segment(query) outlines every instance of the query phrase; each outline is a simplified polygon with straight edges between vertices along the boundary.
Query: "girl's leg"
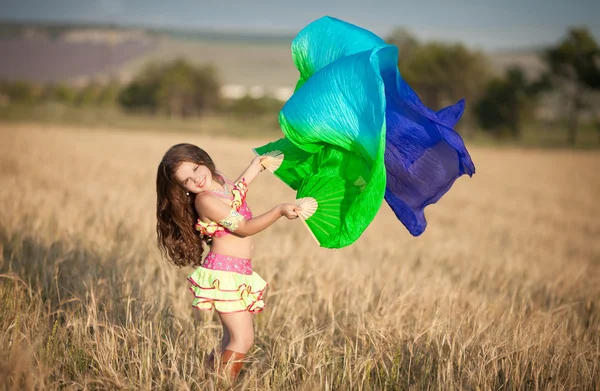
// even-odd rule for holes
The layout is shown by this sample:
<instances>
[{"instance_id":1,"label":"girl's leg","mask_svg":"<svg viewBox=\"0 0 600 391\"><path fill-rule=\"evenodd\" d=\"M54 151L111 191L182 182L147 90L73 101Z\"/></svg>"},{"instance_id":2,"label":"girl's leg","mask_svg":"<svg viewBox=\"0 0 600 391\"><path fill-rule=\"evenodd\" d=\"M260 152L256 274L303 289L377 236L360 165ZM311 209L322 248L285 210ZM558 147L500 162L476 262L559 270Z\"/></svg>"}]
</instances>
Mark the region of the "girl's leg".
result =
<instances>
[{"instance_id":1,"label":"girl's leg","mask_svg":"<svg viewBox=\"0 0 600 391\"><path fill-rule=\"evenodd\" d=\"M215 365L215 361L216 357L220 356L225 351L226 347L229 343L230 339L230 335L226 325L222 322L223 335L221 343L220 350L217 350L217 348L213 349L208 358L206 362L206 367L210 370L214 369Z\"/></svg>"},{"instance_id":2,"label":"girl's leg","mask_svg":"<svg viewBox=\"0 0 600 391\"><path fill-rule=\"evenodd\" d=\"M229 331L225 324L222 321L223 333L223 337L221 343L221 352L223 352L226 348L230 341L230 336Z\"/></svg>"},{"instance_id":3,"label":"girl's leg","mask_svg":"<svg viewBox=\"0 0 600 391\"><path fill-rule=\"evenodd\" d=\"M254 341L253 321L252 314L246 311L241 312L231 313L219 313L219 316L223 325L224 335L222 349L224 351L229 350L244 354L248 352L252 346ZM225 340L225 329L227 332L228 340Z\"/></svg>"},{"instance_id":4,"label":"girl's leg","mask_svg":"<svg viewBox=\"0 0 600 391\"><path fill-rule=\"evenodd\" d=\"M239 313L223 314L219 313L223 325L224 335L222 349L221 364L225 365L225 372L227 376L231 381L235 381L242 367L245 356L252 346L254 341L254 335L252 319L252 315L248 312L237 312ZM228 330L228 341L225 341L225 330Z\"/></svg>"}]
</instances>

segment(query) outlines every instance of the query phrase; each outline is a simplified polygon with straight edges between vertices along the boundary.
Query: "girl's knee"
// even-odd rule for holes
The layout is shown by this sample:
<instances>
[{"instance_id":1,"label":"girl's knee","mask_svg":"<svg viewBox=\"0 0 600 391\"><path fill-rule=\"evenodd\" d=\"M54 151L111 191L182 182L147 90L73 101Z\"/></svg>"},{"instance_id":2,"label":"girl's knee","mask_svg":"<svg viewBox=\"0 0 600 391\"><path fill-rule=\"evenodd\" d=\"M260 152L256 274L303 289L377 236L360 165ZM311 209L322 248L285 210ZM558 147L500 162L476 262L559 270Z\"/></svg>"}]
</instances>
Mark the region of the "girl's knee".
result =
<instances>
[{"instance_id":1,"label":"girl's knee","mask_svg":"<svg viewBox=\"0 0 600 391\"><path fill-rule=\"evenodd\" d=\"M254 343L254 337L253 333L240 333L234 336L232 333L230 342L235 345L240 351L240 353L245 353L250 350Z\"/></svg>"},{"instance_id":2,"label":"girl's knee","mask_svg":"<svg viewBox=\"0 0 600 391\"><path fill-rule=\"evenodd\" d=\"M240 342L246 352L250 350L254 343L254 336L252 335L246 335L248 336L244 336L244 337Z\"/></svg>"},{"instance_id":3,"label":"girl's knee","mask_svg":"<svg viewBox=\"0 0 600 391\"><path fill-rule=\"evenodd\" d=\"M248 350L253 346L254 342L254 335L253 333L249 335L246 340Z\"/></svg>"},{"instance_id":4,"label":"girl's knee","mask_svg":"<svg viewBox=\"0 0 600 391\"><path fill-rule=\"evenodd\" d=\"M229 331L229 343L226 345L230 347L230 350L234 350L244 354L251 348L254 343L254 331L252 321L252 315L248 313L236 313L234 314L221 314L221 318L223 325Z\"/></svg>"}]
</instances>

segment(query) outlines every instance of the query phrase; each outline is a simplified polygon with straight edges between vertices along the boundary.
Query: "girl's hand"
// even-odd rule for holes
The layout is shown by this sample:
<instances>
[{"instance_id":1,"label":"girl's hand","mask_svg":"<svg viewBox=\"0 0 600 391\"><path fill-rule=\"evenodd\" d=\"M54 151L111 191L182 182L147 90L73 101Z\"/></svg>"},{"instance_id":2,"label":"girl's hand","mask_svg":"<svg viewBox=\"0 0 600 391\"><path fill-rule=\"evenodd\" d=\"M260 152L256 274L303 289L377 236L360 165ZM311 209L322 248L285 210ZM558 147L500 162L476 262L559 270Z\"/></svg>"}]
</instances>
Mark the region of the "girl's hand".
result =
<instances>
[{"instance_id":1,"label":"girl's hand","mask_svg":"<svg viewBox=\"0 0 600 391\"><path fill-rule=\"evenodd\" d=\"M238 180L244 179L248 185L258 176L258 174L266 169L261 163L265 157L263 156L255 156L251 161L251 162L244 172L237 178L235 182L240 181Z\"/></svg>"},{"instance_id":2,"label":"girl's hand","mask_svg":"<svg viewBox=\"0 0 600 391\"><path fill-rule=\"evenodd\" d=\"M261 163L264 158L263 156L257 156L252 160L251 165L254 166L255 166L260 169L258 170L261 172L265 170L265 168Z\"/></svg>"},{"instance_id":3,"label":"girl's hand","mask_svg":"<svg viewBox=\"0 0 600 391\"><path fill-rule=\"evenodd\" d=\"M281 214L290 220L298 218L298 211L303 210L298 206L294 204L286 203L279 205L279 206Z\"/></svg>"}]
</instances>

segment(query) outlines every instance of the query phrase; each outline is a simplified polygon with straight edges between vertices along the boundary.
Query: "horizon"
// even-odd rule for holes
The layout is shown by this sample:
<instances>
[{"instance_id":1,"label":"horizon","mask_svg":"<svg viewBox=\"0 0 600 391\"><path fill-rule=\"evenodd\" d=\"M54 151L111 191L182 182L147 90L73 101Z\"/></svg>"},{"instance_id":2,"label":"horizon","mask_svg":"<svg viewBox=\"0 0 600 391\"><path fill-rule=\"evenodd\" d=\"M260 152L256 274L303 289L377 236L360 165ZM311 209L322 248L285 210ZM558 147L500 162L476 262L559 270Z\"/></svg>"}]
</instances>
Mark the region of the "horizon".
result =
<instances>
[{"instance_id":1,"label":"horizon","mask_svg":"<svg viewBox=\"0 0 600 391\"><path fill-rule=\"evenodd\" d=\"M403 28L422 42L436 41L463 44L469 48L490 51L518 50L548 46L556 43L565 36L569 28L586 26L596 40L600 40L600 23L594 15L600 15L600 3L590 0L575 0L569 4L556 0L534 1L523 4L517 0L508 0L502 4L487 1L456 0L451 7L438 0L432 0L416 4L387 0L373 0L369 4L356 0L306 0L301 4L290 2L271 3L265 0L255 0L252 4L233 0L206 1L202 4L189 0L174 0L167 4L156 0L55 0L51 5L42 0L0 0L3 10L2 21L10 23L94 25L189 32L209 32L223 34L245 34L268 37L278 36L293 37L306 25L323 16L331 16L367 29L383 38L392 34L395 29Z\"/></svg>"},{"instance_id":2,"label":"horizon","mask_svg":"<svg viewBox=\"0 0 600 391\"><path fill-rule=\"evenodd\" d=\"M0 16L0 25L47 27L92 28L109 28L131 30L141 29L151 32L159 32L175 34L212 34L226 38L232 38L232 42L245 41L244 37L252 39L272 39L281 43L286 40L292 41L298 32L290 31L261 30L251 29L246 30L239 28L221 28L214 26L199 27L183 26L159 26L92 20L87 21L61 20L25 19L6 19ZM491 53L540 51L551 45L551 43L531 43L530 45L506 47L482 48L469 48ZM397 29L405 29L422 43L433 42L442 42L452 44L462 44L469 47L465 42L460 40L428 39L419 38L412 30L402 26L397 26L387 34L378 34L381 38L385 39ZM197 37L201 41L207 37ZM590 29L593 36L597 38Z\"/></svg>"}]
</instances>

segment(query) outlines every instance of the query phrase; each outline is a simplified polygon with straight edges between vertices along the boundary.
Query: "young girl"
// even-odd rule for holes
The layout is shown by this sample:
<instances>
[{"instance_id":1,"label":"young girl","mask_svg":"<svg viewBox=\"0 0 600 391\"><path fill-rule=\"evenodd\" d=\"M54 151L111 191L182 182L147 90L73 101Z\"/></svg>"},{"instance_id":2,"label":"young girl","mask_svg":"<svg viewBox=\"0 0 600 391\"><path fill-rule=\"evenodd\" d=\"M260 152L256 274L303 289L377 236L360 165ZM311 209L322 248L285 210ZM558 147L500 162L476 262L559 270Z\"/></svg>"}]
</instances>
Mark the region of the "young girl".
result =
<instances>
[{"instance_id":1,"label":"young girl","mask_svg":"<svg viewBox=\"0 0 600 391\"><path fill-rule=\"evenodd\" d=\"M283 203L262 215L254 217L246 202L247 187L264 168L261 164L262 157L255 157L246 170L233 183L217 171L214 162L204 150L192 144L178 144L168 150L159 165L157 175L157 224L158 244L162 253L175 265L198 267L188 277L194 297L193 306L202 310L216 309L223 326L223 337L221 345L221 364L226 364L226 375L234 381L242 367L242 361L253 344L254 338L252 315L260 312L264 306L262 298L267 284L257 273L253 272L251 262L253 246L251 236L267 228L284 215L289 219L297 219L299 209L295 204ZM211 247L203 262L203 242ZM211 365L214 358L214 351L208 360Z\"/></svg>"}]
</instances>

